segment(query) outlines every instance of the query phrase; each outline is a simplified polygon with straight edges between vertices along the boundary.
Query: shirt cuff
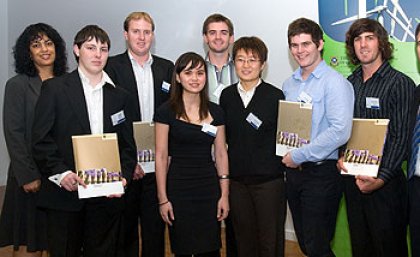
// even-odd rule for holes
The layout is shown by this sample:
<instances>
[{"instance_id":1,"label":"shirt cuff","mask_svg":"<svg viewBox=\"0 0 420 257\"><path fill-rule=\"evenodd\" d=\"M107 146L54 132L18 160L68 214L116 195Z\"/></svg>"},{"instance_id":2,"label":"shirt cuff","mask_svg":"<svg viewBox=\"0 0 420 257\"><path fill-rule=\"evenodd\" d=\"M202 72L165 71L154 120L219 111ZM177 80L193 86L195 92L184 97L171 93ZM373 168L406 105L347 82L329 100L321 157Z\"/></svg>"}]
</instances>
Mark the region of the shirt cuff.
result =
<instances>
[{"instance_id":1,"label":"shirt cuff","mask_svg":"<svg viewBox=\"0 0 420 257\"><path fill-rule=\"evenodd\" d=\"M60 174L53 175L47 178L50 180L50 181L54 183L60 187L61 187L61 182L64 177L68 174L72 172L73 171L67 170L69 171L66 171Z\"/></svg>"},{"instance_id":2,"label":"shirt cuff","mask_svg":"<svg viewBox=\"0 0 420 257\"><path fill-rule=\"evenodd\" d=\"M301 157L305 157L297 150L299 149L295 149L290 152L290 155L292 160L296 165L300 165L303 161L299 160L304 158ZM298 155L300 154L301 156ZM302 158L299 158L300 157Z\"/></svg>"}]
</instances>

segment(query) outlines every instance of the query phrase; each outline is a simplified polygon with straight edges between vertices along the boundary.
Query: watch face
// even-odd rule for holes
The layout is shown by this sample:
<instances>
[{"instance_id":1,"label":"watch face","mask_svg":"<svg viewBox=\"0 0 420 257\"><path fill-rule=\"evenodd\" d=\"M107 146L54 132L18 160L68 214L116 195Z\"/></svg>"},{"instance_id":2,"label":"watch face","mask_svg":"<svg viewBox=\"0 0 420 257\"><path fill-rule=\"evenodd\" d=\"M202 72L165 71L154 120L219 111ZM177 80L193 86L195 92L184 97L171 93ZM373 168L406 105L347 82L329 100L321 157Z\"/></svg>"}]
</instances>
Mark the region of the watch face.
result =
<instances>
[{"instance_id":1,"label":"watch face","mask_svg":"<svg viewBox=\"0 0 420 257\"><path fill-rule=\"evenodd\" d=\"M318 0L319 6L319 17L320 23L324 31L328 36L336 41L344 42L346 32L354 21L358 18L359 10L359 2L366 4L366 11L362 13L369 18L378 20L385 28L388 31L389 35L398 41L407 42L415 42L415 37L414 33L417 25L420 21L420 6L417 0L333 0Z\"/></svg>"}]
</instances>

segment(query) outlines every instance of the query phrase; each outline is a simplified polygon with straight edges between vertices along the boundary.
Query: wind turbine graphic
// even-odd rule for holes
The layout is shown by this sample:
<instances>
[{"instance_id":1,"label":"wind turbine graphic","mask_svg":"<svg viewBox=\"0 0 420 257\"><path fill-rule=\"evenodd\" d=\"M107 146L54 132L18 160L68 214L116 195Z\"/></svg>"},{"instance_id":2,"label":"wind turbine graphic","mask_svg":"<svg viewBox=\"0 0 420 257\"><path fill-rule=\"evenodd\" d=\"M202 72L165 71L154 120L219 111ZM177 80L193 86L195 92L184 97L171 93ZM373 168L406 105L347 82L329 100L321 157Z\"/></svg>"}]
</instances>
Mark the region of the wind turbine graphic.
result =
<instances>
[{"instance_id":1,"label":"wind turbine graphic","mask_svg":"<svg viewBox=\"0 0 420 257\"><path fill-rule=\"evenodd\" d=\"M400 41L404 42L407 40L407 36L409 36L415 40L415 36L411 29L413 27L411 23L413 19L408 18L406 14L400 5L398 0L389 0L392 3L393 7L392 13L389 9L387 0L384 0L382 5L376 5L373 9L366 11L366 0L358 0L358 14L356 15L339 20L331 24L333 26L350 22L352 22L360 18L369 17L375 14L377 15L377 20L384 26L384 14L386 14L390 17L391 23L390 36ZM397 23L404 31L404 34L400 40L395 35L395 29ZM401 20L398 16L399 14L403 20Z\"/></svg>"}]
</instances>

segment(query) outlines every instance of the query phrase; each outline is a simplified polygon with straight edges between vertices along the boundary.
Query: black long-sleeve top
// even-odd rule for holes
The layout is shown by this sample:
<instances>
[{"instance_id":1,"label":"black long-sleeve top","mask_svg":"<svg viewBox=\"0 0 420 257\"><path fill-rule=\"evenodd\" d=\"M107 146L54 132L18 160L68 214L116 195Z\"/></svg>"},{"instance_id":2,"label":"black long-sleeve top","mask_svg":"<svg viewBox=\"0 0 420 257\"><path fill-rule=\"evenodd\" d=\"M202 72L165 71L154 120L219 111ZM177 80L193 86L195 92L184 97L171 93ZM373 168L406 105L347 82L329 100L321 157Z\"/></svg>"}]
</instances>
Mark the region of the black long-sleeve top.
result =
<instances>
[{"instance_id":1,"label":"black long-sleeve top","mask_svg":"<svg viewBox=\"0 0 420 257\"><path fill-rule=\"evenodd\" d=\"M272 179L283 175L284 167L281 162L281 158L275 155L278 105L279 101L285 98L282 91L267 83L263 82L258 85L252 98L246 109L239 94L237 84L232 85L223 90L220 100L220 105L225 112L226 132L226 137L228 146L229 168L230 178L243 181L246 183L257 183ZM257 129L251 126L246 120L247 116L252 113L262 121L262 125Z\"/></svg>"},{"instance_id":2,"label":"black long-sleeve top","mask_svg":"<svg viewBox=\"0 0 420 257\"><path fill-rule=\"evenodd\" d=\"M381 119L390 119L386 141L384 147L382 160L379 168L378 177L386 182L399 175L402 170L401 166L407 155L407 145L409 141L409 123L411 108L411 104L413 100L415 84L408 76L392 68L386 60L367 82L363 82L363 73L361 67L357 68L347 79L353 84L355 95L354 118ZM379 108L367 108L367 98L379 98Z\"/></svg>"}]
</instances>

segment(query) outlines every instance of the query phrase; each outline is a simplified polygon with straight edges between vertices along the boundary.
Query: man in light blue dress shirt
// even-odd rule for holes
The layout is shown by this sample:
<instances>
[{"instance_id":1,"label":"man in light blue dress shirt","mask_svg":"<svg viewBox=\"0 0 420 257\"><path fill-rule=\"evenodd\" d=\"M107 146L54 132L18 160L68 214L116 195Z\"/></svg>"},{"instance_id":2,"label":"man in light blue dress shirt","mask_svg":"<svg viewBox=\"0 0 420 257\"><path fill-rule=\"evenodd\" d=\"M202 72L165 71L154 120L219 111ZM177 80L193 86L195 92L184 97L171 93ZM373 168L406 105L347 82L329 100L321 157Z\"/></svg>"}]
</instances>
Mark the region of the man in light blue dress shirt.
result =
<instances>
[{"instance_id":1,"label":"man in light blue dress shirt","mask_svg":"<svg viewBox=\"0 0 420 257\"><path fill-rule=\"evenodd\" d=\"M320 55L323 49L323 33L319 25L312 21L301 17L289 24L288 35L289 49L299 67L290 78L283 83L283 90L287 101L304 102L312 107L311 135L309 144L297 149L292 150L283 157L283 163L288 167L286 175L287 180L287 195L297 237L302 251L308 256L335 256L331 249L330 244L334 234L338 207L342 194L341 178L335 164L338 158L338 148L347 142L351 134L354 99L354 94L351 84L341 75L327 65Z\"/></svg>"}]
</instances>

